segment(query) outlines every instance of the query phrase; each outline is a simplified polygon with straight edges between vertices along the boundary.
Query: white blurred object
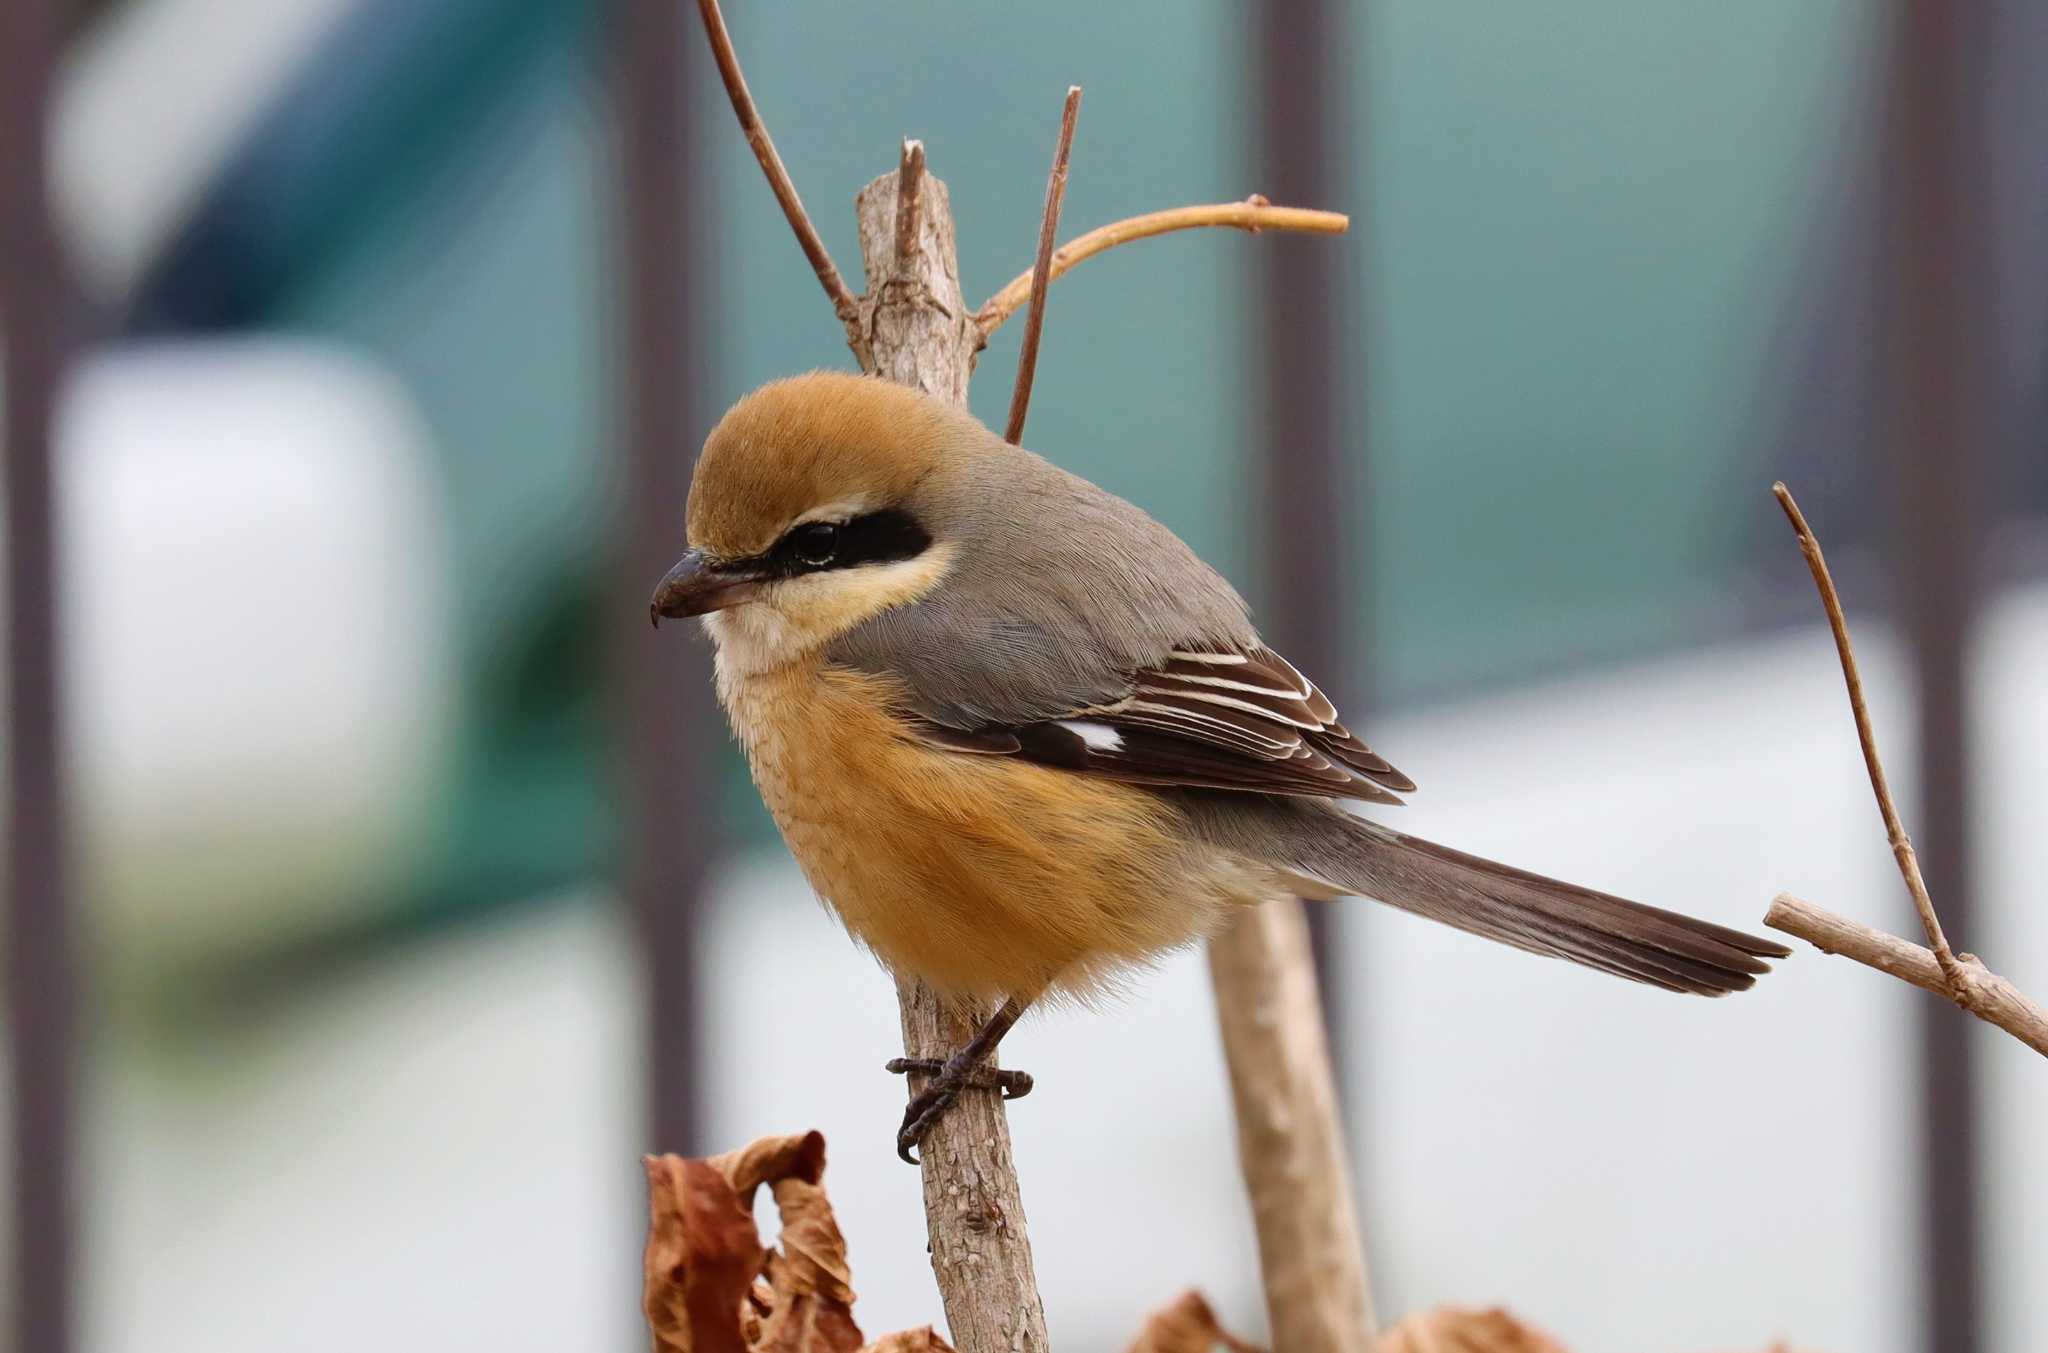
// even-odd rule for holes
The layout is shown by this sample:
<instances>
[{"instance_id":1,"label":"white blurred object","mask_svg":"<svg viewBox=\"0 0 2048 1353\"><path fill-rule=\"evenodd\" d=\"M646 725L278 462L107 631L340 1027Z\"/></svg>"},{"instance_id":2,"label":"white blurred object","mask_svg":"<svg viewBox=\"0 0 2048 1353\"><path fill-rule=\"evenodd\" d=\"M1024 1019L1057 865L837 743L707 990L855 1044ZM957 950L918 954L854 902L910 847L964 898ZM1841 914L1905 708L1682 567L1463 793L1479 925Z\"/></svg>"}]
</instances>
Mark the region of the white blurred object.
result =
<instances>
[{"instance_id":1,"label":"white blurred object","mask_svg":"<svg viewBox=\"0 0 2048 1353\"><path fill-rule=\"evenodd\" d=\"M306 62L351 0L133 0L110 11L67 53L53 113L52 173L60 223L87 284L102 296L123 295L198 201L201 193L284 85Z\"/></svg>"},{"instance_id":2,"label":"white blurred object","mask_svg":"<svg viewBox=\"0 0 2048 1353\"><path fill-rule=\"evenodd\" d=\"M174 1033L105 1061L90 1088L83 1213L89 1220L82 1346L106 1353L361 1353L365 1350L619 1350L646 1345L638 1307L645 1194L637 1139L639 1050L627 942L611 913L592 906L516 913L516 921L449 935L248 1019Z\"/></svg>"},{"instance_id":3,"label":"white blurred object","mask_svg":"<svg viewBox=\"0 0 2048 1353\"><path fill-rule=\"evenodd\" d=\"M396 383L339 350L293 342L239 341L166 345L99 356L82 365L62 404L57 436L63 660L81 878L117 957L218 953L243 937L318 923L327 912L397 884L413 861L442 766L449 678L447 569L421 429Z\"/></svg>"}]
</instances>

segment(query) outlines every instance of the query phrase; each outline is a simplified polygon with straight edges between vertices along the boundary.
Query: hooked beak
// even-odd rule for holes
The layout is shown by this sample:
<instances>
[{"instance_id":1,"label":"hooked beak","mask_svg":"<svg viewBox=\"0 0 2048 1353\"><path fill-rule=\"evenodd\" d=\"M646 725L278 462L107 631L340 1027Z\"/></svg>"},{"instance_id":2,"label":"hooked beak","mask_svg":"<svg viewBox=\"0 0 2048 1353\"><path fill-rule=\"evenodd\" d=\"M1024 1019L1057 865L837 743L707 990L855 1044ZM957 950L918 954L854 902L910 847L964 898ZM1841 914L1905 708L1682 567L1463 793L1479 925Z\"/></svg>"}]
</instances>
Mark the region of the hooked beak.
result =
<instances>
[{"instance_id":1,"label":"hooked beak","mask_svg":"<svg viewBox=\"0 0 2048 1353\"><path fill-rule=\"evenodd\" d=\"M668 571L655 590L650 605L650 620L657 628L662 617L674 619L700 615L738 605L750 599L759 589L762 579L759 574L743 565L719 565L697 550L690 550Z\"/></svg>"}]
</instances>

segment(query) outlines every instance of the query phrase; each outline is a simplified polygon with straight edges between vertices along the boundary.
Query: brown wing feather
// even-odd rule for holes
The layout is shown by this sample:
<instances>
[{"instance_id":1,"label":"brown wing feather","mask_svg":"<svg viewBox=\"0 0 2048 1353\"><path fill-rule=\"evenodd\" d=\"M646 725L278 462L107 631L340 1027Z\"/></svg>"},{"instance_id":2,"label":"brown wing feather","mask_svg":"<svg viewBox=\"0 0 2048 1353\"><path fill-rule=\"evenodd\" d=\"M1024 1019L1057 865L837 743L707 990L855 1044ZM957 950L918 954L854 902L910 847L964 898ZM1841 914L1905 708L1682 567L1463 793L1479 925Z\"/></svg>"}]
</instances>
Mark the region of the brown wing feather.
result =
<instances>
[{"instance_id":1,"label":"brown wing feather","mask_svg":"<svg viewBox=\"0 0 2048 1353\"><path fill-rule=\"evenodd\" d=\"M1076 709L1069 718L964 731L922 724L930 741L955 750L1006 755L1134 783L1401 803L1394 791L1412 792L1416 785L1339 723L1335 707L1311 681L1279 654L1263 646L1227 651L1176 649L1163 663L1131 673L1128 693L1113 703Z\"/></svg>"}]
</instances>

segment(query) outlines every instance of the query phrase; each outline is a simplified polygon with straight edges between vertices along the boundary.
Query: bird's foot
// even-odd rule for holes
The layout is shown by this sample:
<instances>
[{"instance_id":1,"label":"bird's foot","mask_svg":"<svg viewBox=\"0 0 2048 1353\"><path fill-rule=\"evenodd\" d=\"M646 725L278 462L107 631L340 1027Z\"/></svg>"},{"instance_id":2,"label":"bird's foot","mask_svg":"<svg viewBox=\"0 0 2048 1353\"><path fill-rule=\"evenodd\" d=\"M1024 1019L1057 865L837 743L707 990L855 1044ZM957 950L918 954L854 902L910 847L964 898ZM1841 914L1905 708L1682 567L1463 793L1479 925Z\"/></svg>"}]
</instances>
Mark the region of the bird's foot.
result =
<instances>
[{"instance_id":1,"label":"bird's foot","mask_svg":"<svg viewBox=\"0 0 2048 1353\"><path fill-rule=\"evenodd\" d=\"M895 1074L911 1074L930 1077L928 1085L911 1098L896 1138L899 1157L908 1163L918 1164L915 1149L929 1130L954 1105L963 1090L971 1088L999 1090L1006 1101L1030 1094L1034 1081L1028 1072L991 1066L965 1048L942 1062L932 1058L894 1058L885 1064L885 1070Z\"/></svg>"}]
</instances>

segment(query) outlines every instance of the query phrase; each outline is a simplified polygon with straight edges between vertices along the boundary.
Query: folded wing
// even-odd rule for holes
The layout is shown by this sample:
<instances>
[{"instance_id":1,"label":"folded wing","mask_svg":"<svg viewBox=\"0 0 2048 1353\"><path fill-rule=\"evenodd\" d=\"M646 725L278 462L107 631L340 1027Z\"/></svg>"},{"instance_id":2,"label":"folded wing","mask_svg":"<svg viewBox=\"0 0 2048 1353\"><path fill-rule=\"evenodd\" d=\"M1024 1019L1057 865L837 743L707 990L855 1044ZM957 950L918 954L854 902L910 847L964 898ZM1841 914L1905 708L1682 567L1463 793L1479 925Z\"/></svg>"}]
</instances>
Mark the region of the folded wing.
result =
<instances>
[{"instance_id":1,"label":"folded wing","mask_svg":"<svg viewBox=\"0 0 2048 1353\"><path fill-rule=\"evenodd\" d=\"M1401 803L1397 792L1413 792L1415 784L1346 728L1328 698L1292 664L1268 647L1251 645L1241 648L1198 647L1173 649L1164 662L1129 673L1127 693L1113 701L1079 707L1067 717L962 729L920 721L920 736L954 750L1013 757L1133 783Z\"/></svg>"}]
</instances>

